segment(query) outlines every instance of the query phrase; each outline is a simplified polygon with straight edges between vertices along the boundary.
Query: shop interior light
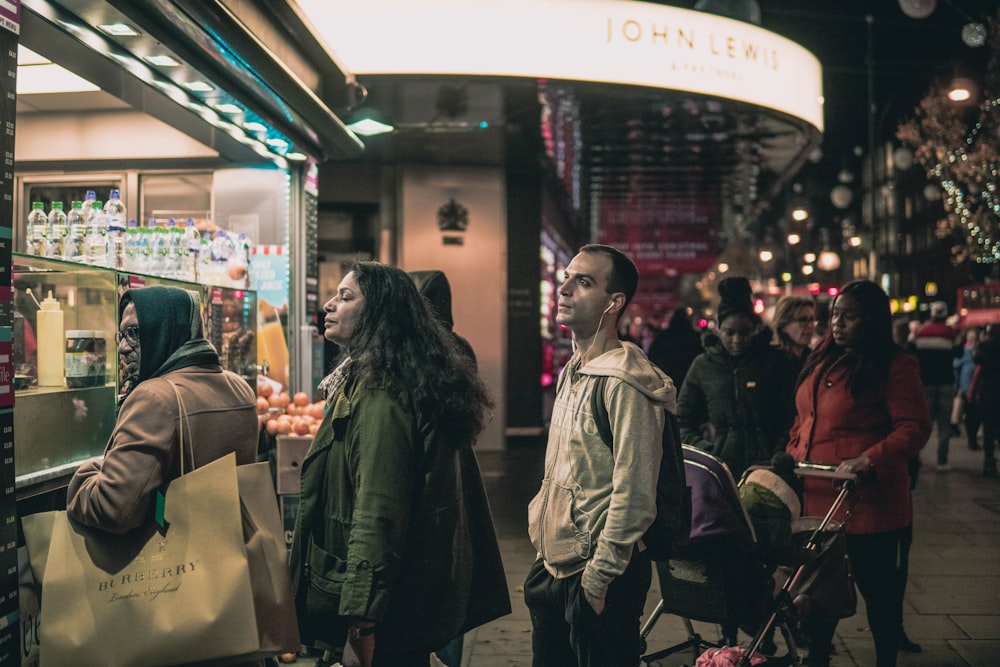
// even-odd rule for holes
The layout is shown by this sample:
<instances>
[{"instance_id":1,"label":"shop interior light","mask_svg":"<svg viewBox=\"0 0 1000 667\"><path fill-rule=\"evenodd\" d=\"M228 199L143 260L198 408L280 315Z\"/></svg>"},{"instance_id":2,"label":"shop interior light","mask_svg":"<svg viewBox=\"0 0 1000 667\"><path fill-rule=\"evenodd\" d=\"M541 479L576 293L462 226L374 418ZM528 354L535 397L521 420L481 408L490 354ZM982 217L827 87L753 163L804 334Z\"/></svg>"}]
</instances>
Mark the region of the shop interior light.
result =
<instances>
[{"instance_id":1,"label":"shop interior light","mask_svg":"<svg viewBox=\"0 0 1000 667\"><path fill-rule=\"evenodd\" d=\"M394 126L380 121L373 118L363 118L347 125L348 129L357 134L364 136L373 136L388 133L394 131Z\"/></svg>"},{"instance_id":2,"label":"shop interior light","mask_svg":"<svg viewBox=\"0 0 1000 667\"><path fill-rule=\"evenodd\" d=\"M790 245L796 245L801 242L801 236L796 233L789 233L786 238L787 243Z\"/></svg>"},{"instance_id":3,"label":"shop interior light","mask_svg":"<svg viewBox=\"0 0 1000 667\"><path fill-rule=\"evenodd\" d=\"M16 84L17 95L60 93L87 92L99 91L99 87L21 45L18 45L17 61L18 65Z\"/></svg>"},{"instance_id":4,"label":"shop interior light","mask_svg":"<svg viewBox=\"0 0 1000 667\"><path fill-rule=\"evenodd\" d=\"M220 112L228 114L237 114L242 112L242 108L237 105L229 103L223 103L214 106L214 108Z\"/></svg>"},{"instance_id":5,"label":"shop interior light","mask_svg":"<svg viewBox=\"0 0 1000 667\"><path fill-rule=\"evenodd\" d=\"M809 212L805 209L800 207L793 210L792 209L791 216L795 221L800 222L805 221L809 216Z\"/></svg>"},{"instance_id":6,"label":"shop interior light","mask_svg":"<svg viewBox=\"0 0 1000 667\"><path fill-rule=\"evenodd\" d=\"M207 82L198 80L196 81L191 81L183 84L185 88L192 92L196 92L205 93L213 91L215 88Z\"/></svg>"},{"instance_id":7,"label":"shop interior light","mask_svg":"<svg viewBox=\"0 0 1000 667\"><path fill-rule=\"evenodd\" d=\"M285 149L288 147L288 143L286 140L278 138L270 138L266 140L266 144L278 150Z\"/></svg>"},{"instance_id":8,"label":"shop interior light","mask_svg":"<svg viewBox=\"0 0 1000 667\"><path fill-rule=\"evenodd\" d=\"M804 254L804 260L805 262L810 264L816 261L816 254L811 252Z\"/></svg>"},{"instance_id":9,"label":"shop interior light","mask_svg":"<svg viewBox=\"0 0 1000 667\"><path fill-rule=\"evenodd\" d=\"M243 124L244 129L253 132L266 132L267 128L264 124L255 121L251 121Z\"/></svg>"},{"instance_id":10,"label":"shop interior light","mask_svg":"<svg viewBox=\"0 0 1000 667\"><path fill-rule=\"evenodd\" d=\"M284 157L290 160L297 161L304 161L308 158L304 153L298 152L287 152Z\"/></svg>"},{"instance_id":11,"label":"shop interior light","mask_svg":"<svg viewBox=\"0 0 1000 667\"><path fill-rule=\"evenodd\" d=\"M178 67L181 63L169 55L154 55L145 57L145 60L150 64L161 67Z\"/></svg>"},{"instance_id":12,"label":"shop interior light","mask_svg":"<svg viewBox=\"0 0 1000 667\"><path fill-rule=\"evenodd\" d=\"M124 23L115 23L113 24L100 24L96 27L108 35L117 36L138 36L140 33L131 26Z\"/></svg>"}]
</instances>

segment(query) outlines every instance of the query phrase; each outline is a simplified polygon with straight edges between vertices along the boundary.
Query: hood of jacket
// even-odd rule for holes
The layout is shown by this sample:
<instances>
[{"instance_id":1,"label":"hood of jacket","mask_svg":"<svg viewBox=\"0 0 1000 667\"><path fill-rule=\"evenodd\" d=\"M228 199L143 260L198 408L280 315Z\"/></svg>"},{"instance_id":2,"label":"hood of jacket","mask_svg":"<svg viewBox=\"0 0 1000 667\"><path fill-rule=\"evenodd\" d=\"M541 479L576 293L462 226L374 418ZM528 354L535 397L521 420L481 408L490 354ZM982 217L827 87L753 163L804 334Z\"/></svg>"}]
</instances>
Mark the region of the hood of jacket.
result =
<instances>
[{"instance_id":1,"label":"hood of jacket","mask_svg":"<svg viewBox=\"0 0 1000 667\"><path fill-rule=\"evenodd\" d=\"M677 405L677 392L672 380L649 360L640 348L631 342L621 341L621 347L607 352L592 360L580 369L580 373L596 376L604 376L617 378L629 384L651 400L661 404L670 413L675 414Z\"/></svg>"},{"instance_id":2,"label":"hood of jacket","mask_svg":"<svg viewBox=\"0 0 1000 667\"><path fill-rule=\"evenodd\" d=\"M418 291L429 303L435 316L450 331L454 325L450 284L445 274L439 270L423 270L408 272L411 278L417 287Z\"/></svg>"}]
</instances>

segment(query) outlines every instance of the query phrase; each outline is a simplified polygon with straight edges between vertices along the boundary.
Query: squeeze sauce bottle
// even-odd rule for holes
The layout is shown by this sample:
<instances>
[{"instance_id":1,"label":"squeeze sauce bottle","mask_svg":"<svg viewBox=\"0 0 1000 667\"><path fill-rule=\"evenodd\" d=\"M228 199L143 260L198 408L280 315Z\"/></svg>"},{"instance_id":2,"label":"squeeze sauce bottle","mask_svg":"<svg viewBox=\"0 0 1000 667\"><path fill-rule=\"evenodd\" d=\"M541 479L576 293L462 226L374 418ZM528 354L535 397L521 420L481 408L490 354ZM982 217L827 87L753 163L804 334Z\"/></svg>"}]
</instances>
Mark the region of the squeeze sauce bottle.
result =
<instances>
[{"instance_id":1,"label":"squeeze sauce bottle","mask_svg":"<svg viewBox=\"0 0 1000 667\"><path fill-rule=\"evenodd\" d=\"M63 385L64 377L64 355L65 351L64 328L64 314L60 307L59 301L55 299L50 289L47 297L39 304L40 308L37 313L37 350L38 386L43 387L54 387Z\"/></svg>"}]
</instances>

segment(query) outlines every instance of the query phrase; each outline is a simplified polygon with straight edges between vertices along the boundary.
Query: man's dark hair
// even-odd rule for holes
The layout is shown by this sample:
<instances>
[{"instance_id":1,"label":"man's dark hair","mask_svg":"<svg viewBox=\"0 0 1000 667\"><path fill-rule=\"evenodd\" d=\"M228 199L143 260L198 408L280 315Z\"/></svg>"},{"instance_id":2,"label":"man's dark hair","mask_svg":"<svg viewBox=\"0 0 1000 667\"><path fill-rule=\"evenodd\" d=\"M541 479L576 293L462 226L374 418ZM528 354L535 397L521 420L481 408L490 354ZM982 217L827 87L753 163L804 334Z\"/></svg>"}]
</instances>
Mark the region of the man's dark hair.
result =
<instances>
[{"instance_id":1,"label":"man's dark hair","mask_svg":"<svg viewBox=\"0 0 1000 667\"><path fill-rule=\"evenodd\" d=\"M580 252L595 254L604 254L610 257L612 261L612 269L607 288L608 293L621 292L625 294L625 302L620 314L624 311L636 293L639 278L637 269L633 261L621 251L613 247L600 244L588 244L580 247Z\"/></svg>"}]
</instances>

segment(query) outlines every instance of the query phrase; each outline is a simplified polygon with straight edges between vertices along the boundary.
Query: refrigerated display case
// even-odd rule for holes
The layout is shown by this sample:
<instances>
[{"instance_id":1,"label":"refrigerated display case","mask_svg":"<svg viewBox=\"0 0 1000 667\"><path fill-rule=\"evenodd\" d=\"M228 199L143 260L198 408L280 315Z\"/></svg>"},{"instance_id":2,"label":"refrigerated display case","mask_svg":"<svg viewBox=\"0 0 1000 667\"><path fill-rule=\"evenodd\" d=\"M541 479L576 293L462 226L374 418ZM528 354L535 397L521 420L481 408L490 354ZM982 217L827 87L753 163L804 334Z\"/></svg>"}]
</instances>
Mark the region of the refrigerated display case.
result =
<instances>
[{"instance_id":1,"label":"refrigerated display case","mask_svg":"<svg viewBox=\"0 0 1000 667\"><path fill-rule=\"evenodd\" d=\"M243 376L252 387L256 382L257 297L254 291L197 284L76 263L15 253L13 261L14 315L13 357L15 377L14 443L15 455L15 482L18 498L38 494L60 486L82 461L102 454L115 422L118 392L117 351L115 342L119 297L128 289L154 285L168 285L199 292L203 304L206 337L218 350L224 367ZM50 294L62 311L63 331L58 334L63 344L65 381L49 386L39 386L39 303ZM75 355L85 359L86 373L79 373L80 365L71 359Z\"/></svg>"}]
</instances>

